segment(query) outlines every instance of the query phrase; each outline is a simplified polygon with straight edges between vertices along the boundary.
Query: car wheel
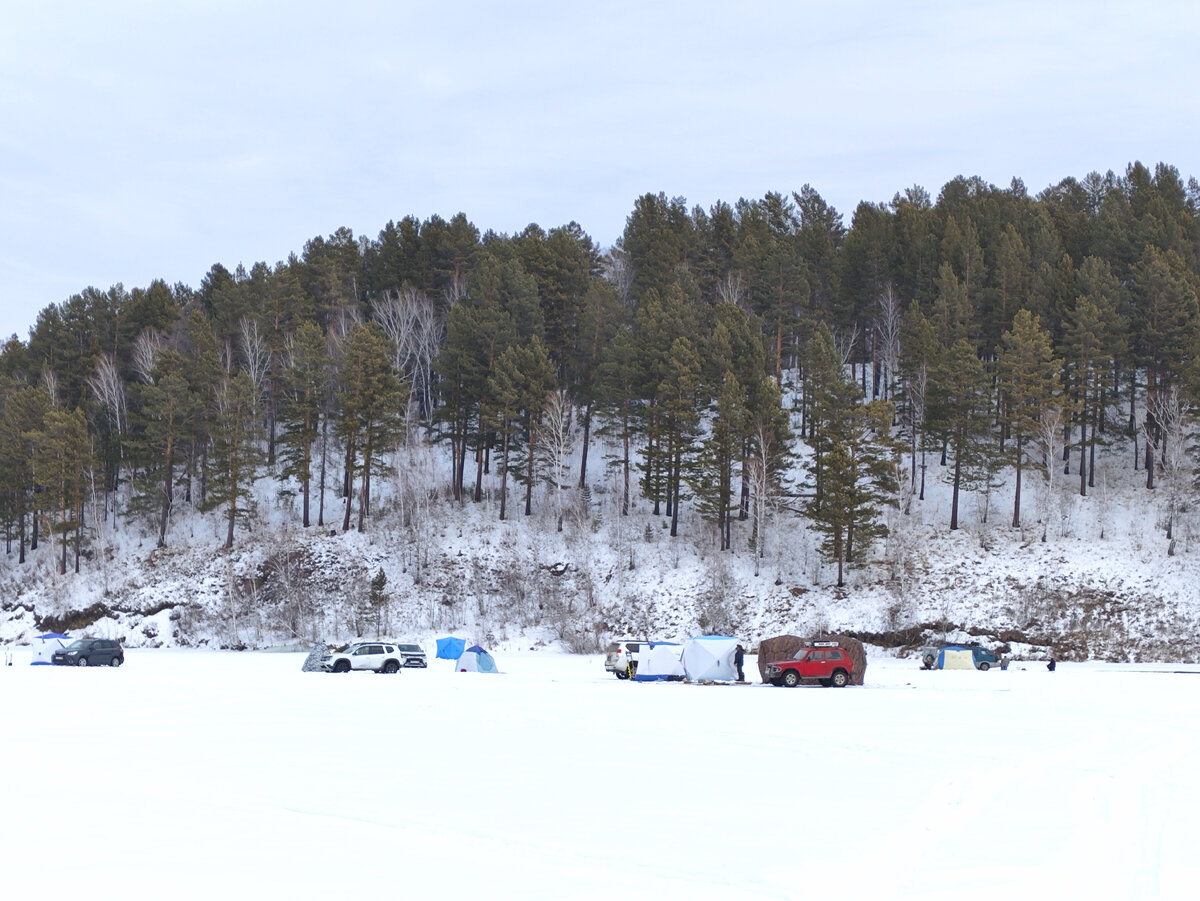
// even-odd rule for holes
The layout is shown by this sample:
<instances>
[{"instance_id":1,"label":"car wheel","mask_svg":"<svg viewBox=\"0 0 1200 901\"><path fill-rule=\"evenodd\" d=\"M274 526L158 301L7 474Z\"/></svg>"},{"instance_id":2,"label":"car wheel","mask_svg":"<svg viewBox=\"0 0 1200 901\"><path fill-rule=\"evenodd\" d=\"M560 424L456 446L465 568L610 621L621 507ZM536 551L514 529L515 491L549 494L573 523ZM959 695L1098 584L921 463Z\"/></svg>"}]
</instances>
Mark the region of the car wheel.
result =
<instances>
[{"instance_id":1,"label":"car wheel","mask_svg":"<svg viewBox=\"0 0 1200 901\"><path fill-rule=\"evenodd\" d=\"M987 671L990 669L990 665L987 661L983 661L979 663L978 668L981 671Z\"/></svg>"},{"instance_id":2,"label":"car wheel","mask_svg":"<svg viewBox=\"0 0 1200 901\"><path fill-rule=\"evenodd\" d=\"M926 654L923 658L922 662L924 667L927 669L932 669L936 661L935 655L931 654Z\"/></svg>"},{"instance_id":3,"label":"car wheel","mask_svg":"<svg viewBox=\"0 0 1200 901\"><path fill-rule=\"evenodd\" d=\"M848 682L848 675L843 671L839 670L833 674L830 680L830 684L835 687L845 687Z\"/></svg>"},{"instance_id":4,"label":"car wheel","mask_svg":"<svg viewBox=\"0 0 1200 901\"><path fill-rule=\"evenodd\" d=\"M351 667L349 661L343 659L336 662L333 667L333 671L337 673L342 673L349 672Z\"/></svg>"},{"instance_id":5,"label":"car wheel","mask_svg":"<svg viewBox=\"0 0 1200 901\"><path fill-rule=\"evenodd\" d=\"M793 670L788 670L783 677L783 684L788 687L796 687L800 681L798 674Z\"/></svg>"},{"instance_id":6,"label":"car wheel","mask_svg":"<svg viewBox=\"0 0 1200 901\"><path fill-rule=\"evenodd\" d=\"M110 661L110 667L118 667L121 665L122 661L121 657L113 656Z\"/></svg>"},{"instance_id":7,"label":"car wheel","mask_svg":"<svg viewBox=\"0 0 1200 901\"><path fill-rule=\"evenodd\" d=\"M629 678L627 671L618 669L614 671L615 676L620 680L625 680Z\"/></svg>"},{"instance_id":8,"label":"car wheel","mask_svg":"<svg viewBox=\"0 0 1200 901\"><path fill-rule=\"evenodd\" d=\"M88 662L87 658L82 656L77 659L76 666L87 666Z\"/></svg>"},{"instance_id":9,"label":"car wheel","mask_svg":"<svg viewBox=\"0 0 1200 901\"><path fill-rule=\"evenodd\" d=\"M399 667L396 661L387 661L382 669L385 674L393 674L398 673Z\"/></svg>"}]
</instances>

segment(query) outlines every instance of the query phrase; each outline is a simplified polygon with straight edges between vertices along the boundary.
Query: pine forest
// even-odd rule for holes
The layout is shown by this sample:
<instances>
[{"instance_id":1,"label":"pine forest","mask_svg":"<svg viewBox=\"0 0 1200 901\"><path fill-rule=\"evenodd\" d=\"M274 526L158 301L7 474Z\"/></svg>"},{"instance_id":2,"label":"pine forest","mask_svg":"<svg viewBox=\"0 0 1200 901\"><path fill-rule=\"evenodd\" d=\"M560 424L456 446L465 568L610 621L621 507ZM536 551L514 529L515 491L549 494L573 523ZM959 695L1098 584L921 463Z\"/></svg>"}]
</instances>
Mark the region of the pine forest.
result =
<instances>
[{"instance_id":1,"label":"pine forest","mask_svg":"<svg viewBox=\"0 0 1200 901\"><path fill-rule=\"evenodd\" d=\"M576 222L509 235L480 230L466 215L390 221L372 238L340 228L275 263L213 265L199 284L91 287L42 309L25 342L13 335L0 350L0 496L7 633L107 623L144 641L259 646L275 642L474 627L480 635L538 631L589 652L610 635L712 631L756 637L772 629L837 627L897 647L942 626L1017 644L1062 645L1064 655L1197 657L1194 610L1156 606L1153 583L1141 595L1047 584L1053 570L1015 575L977 610L930 600L932 577L917 564L929 534L972 559L992 542L1072 556L1084 545L1132 543L1113 502L1154 512L1145 560L1189 558L1197 472L1196 411L1200 396L1200 184L1168 165L1131 164L1123 172L1070 177L1032 196L1018 179L1005 188L960 176L935 195L913 186L883 204L861 203L847 220L811 187L703 208L661 193L638 197L614 246L602 249ZM693 558L702 572L667 605L645 570L685 566ZM170 568L195 570L169 590L151 588ZM1108 529L1063 525L1067 501L1076 519L1110 523ZM871 585L870 606L838 606Z\"/></svg>"}]
</instances>

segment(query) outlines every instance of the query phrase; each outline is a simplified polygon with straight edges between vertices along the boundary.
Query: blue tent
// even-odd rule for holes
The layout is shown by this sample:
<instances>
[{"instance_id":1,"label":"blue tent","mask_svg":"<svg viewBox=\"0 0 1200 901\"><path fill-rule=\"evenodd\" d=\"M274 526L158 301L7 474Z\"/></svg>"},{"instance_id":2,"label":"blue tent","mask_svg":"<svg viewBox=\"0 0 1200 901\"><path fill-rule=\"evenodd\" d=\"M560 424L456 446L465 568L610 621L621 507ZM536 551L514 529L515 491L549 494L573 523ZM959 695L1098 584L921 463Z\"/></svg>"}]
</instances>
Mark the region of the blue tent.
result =
<instances>
[{"instance_id":1,"label":"blue tent","mask_svg":"<svg viewBox=\"0 0 1200 901\"><path fill-rule=\"evenodd\" d=\"M465 650L456 663L456 671L461 672L498 673L494 658L480 646L476 645Z\"/></svg>"},{"instance_id":2,"label":"blue tent","mask_svg":"<svg viewBox=\"0 0 1200 901\"><path fill-rule=\"evenodd\" d=\"M437 639L437 648L436 659L443 659L458 660L462 655L465 648L465 640L460 638L450 637L446 637Z\"/></svg>"}]
</instances>

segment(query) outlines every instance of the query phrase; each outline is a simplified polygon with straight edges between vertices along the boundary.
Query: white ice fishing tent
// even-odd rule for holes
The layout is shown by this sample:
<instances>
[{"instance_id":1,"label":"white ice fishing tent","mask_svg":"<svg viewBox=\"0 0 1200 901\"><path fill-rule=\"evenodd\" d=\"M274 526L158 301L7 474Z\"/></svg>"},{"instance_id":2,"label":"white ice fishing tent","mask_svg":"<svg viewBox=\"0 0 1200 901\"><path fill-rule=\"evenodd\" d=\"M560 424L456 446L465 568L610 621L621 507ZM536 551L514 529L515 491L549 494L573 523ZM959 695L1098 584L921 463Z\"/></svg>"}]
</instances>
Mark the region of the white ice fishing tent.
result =
<instances>
[{"instance_id":1,"label":"white ice fishing tent","mask_svg":"<svg viewBox=\"0 0 1200 901\"><path fill-rule=\"evenodd\" d=\"M51 665L54 652L69 645L73 640L70 636L58 633L47 633L35 637L32 641L32 665Z\"/></svg>"},{"instance_id":2,"label":"white ice fishing tent","mask_svg":"<svg viewBox=\"0 0 1200 901\"><path fill-rule=\"evenodd\" d=\"M634 681L660 681L684 678L686 674L682 661L683 645L671 642L650 642L649 647L645 647L640 651L635 676Z\"/></svg>"},{"instance_id":3,"label":"white ice fishing tent","mask_svg":"<svg viewBox=\"0 0 1200 901\"><path fill-rule=\"evenodd\" d=\"M456 663L456 672L498 673L494 658L480 646L476 645L465 650Z\"/></svg>"},{"instance_id":4,"label":"white ice fishing tent","mask_svg":"<svg viewBox=\"0 0 1200 901\"><path fill-rule=\"evenodd\" d=\"M973 651L969 649L945 648L939 652L938 669L967 669L972 670L976 668Z\"/></svg>"},{"instance_id":5,"label":"white ice fishing tent","mask_svg":"<svg viewBox=\"0 0 1200 901\"><path fill-rule=\"evenodd\" d=\"M734 664L734 657L739 640L731 637L710 635L688 639L683 646L682 661L688 681L715 680L713 681L736 681L736 674Z\"/></svg>"}]
</instances>

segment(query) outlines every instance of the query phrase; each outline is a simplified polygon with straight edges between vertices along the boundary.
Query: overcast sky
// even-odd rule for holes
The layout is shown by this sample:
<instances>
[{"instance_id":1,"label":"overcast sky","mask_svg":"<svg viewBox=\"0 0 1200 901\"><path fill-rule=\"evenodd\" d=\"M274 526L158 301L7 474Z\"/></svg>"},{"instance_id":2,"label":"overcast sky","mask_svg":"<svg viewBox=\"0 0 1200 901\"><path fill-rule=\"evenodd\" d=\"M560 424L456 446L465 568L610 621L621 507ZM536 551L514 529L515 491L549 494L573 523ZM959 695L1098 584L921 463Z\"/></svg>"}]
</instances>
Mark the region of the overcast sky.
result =
<instances>
[{"instance_id":1,"label":"overcast sky","mask_svg":"<svg viewBox=\"0 0 1200 901\"><path fill-rule=\"evenodd\" d=\"M1200 178L1200 6L1191 1L791 0L784 2L466 2L255 2L251 0L41 1L8 5L0 22L0 334L27 337L39 311L88 287L144 287L156 278L197 286L212 264L274 263L343 225L374 238L389 219L465 213L480 229L512 233L534 221L547 229L575 220L603 247L618 237L638 195L660 191L703 207L811 185L849 221L859 200L880 202L915 184L936 194L955 175L976 175L1001 187L1020 176L1032 194L1066 177L1163 161Z\"/></svg>"}]
</instances>

